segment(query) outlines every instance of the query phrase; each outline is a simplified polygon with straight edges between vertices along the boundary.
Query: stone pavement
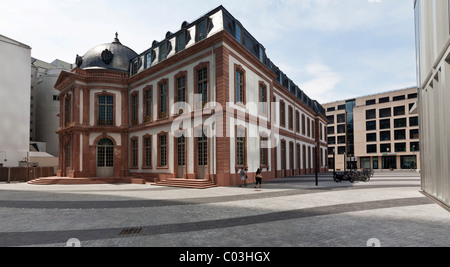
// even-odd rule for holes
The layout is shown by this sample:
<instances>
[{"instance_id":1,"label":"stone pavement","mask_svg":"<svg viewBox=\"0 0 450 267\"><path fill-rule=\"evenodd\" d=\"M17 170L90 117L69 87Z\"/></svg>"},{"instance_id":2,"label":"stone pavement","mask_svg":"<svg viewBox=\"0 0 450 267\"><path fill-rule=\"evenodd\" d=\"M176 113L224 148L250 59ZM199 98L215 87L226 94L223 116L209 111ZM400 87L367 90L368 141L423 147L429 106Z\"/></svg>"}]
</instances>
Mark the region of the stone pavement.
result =
<instances>
[{"instance_id":1,"label":"stone pavement","mask_svg":"<svg viewBox=\"0 0 450 267\"><path fill-rule=\"evenodd\" d=\"M24 184L0 184L0 246L66 246L68 239L77 238L83 247L100 246L191 247L302 247L306 246L361 247L366 246L368 239L377 238L383 247L400 246L450 246L450 212L420 193L420 177L414 172L383 172L378 174L368 183L335 183L329 175L320 175L320 187L315 187L313 176L278 179L264 184L262 189L232 187L201 190L158 187L149 185L109 185L39 186Z\"/></svg>"}]
</instances>

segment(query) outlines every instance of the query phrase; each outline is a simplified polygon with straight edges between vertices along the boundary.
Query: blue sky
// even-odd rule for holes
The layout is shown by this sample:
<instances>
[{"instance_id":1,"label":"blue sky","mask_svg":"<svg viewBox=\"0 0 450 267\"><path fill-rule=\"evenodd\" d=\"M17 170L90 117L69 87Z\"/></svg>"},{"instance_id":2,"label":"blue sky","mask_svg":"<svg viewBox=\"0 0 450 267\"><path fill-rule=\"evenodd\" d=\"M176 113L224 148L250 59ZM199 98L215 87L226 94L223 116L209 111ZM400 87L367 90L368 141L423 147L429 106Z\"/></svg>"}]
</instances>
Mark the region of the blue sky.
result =
<instances>
[{"instance_id":1,"label":"blue sky","mask_svg":"<svg viewBox=\"0 0 450 267\"><path fill-rule=\"evenodd\" d=\"M117 30L121 42L140 53L149 48L154 40L162 41L167 31L178 31L183 21L193 21L221 4L234 15L254 37L264 45L271 60L277 65L312 98L322 103L416 86L413 0L208 0L40 0L0 0L0 34L4 35L29 45L33 48L32 56L42 60L51 62L56 58L73 63L77 54L82 55L93 46L112 41Z\"/></svg>"}]
</instances>

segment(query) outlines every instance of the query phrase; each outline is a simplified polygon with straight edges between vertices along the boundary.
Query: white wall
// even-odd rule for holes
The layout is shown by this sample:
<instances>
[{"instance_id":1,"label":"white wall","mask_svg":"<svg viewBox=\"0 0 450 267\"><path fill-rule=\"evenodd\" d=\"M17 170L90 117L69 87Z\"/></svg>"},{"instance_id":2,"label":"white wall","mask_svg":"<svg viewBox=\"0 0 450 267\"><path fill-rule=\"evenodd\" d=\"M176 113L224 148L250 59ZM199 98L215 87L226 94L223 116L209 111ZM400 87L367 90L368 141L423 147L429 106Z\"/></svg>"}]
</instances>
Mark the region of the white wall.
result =
<instances>
[{"instance_id":1,"label":"white wall","mask_svg":"<svg viewBox=\"0 0 450 267\"><path fill-rule=\"evenodd\" d=\"M0 152L0 164L7 166L18 166L19 161L26 159L29 148L30 132L30 103L31 73L30 69L31 59L31 48L0 35L0 117ZM6 155L7 162L4 161Z\"/></svg>"}]
</instances>

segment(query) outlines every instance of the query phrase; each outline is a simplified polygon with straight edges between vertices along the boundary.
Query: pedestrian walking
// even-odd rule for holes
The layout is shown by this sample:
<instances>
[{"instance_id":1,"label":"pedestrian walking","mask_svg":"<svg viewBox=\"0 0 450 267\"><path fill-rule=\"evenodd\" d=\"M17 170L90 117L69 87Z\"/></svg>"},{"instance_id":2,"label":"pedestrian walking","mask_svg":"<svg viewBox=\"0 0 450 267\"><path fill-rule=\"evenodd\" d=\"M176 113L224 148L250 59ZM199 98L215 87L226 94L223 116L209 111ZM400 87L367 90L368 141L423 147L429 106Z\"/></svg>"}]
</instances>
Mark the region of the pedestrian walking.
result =
<instances>
[{"instance_id":1,"label":"pedestrian walking","mask_svg":"<svg viewBox=\"0 0 450 267\"><path fill-rule=\"evenodd\" d=\"M248 168L246 167L242 169L240 173L242 183L244 183L239 186L240 187L242 187L242 185L246 185L244 186L247 187L247 182L248 176L247 174Z\"/></svg>"},{"instance_id":2,"label":"pedestrian walking","mask_svg":"<svg viewBox=\"0 0 450 267\"><path fill-rule=\"evenodd\" d=\"M262 180L263 178L261 169L259 168L256 173L256 182L255 187L256 189L259 183L259 188L262 188Z\"/></svg>"}]
</instances>

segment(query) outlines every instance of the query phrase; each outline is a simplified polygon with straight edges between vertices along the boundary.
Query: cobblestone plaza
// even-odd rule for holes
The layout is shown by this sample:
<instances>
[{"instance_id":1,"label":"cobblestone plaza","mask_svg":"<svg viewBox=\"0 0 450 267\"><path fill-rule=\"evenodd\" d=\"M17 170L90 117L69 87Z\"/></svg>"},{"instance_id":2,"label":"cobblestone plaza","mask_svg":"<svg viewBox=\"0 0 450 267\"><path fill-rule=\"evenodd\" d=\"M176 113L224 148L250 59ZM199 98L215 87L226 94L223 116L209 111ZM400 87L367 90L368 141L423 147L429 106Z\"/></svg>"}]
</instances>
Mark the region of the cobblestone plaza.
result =
<instances>
[{"instance_id":1,"label":"cobblestone plaza","mask_svg":"<svg viewBox=\"0 0 450 267\"><path fill-rule=\"evenodd\" d=\"M368 183L346 183L336 184L329 175L321 175L319 188L314 186L314 176L278 179L264 185L263 190L255 190L251 185L247 188L227 187L198 190L141 185L35 186L24 184L0 184L0 246L66 246L68 239L77 238L83 247L104 246L132 247L136 246L153 247L338 247L364 247L370 239L378 239L383 247L407 246L420 247L449 246L450 234L450 215L448 211L420 193L420 177L414 172L380 172Z\"/></svg>"}]
</instances>

